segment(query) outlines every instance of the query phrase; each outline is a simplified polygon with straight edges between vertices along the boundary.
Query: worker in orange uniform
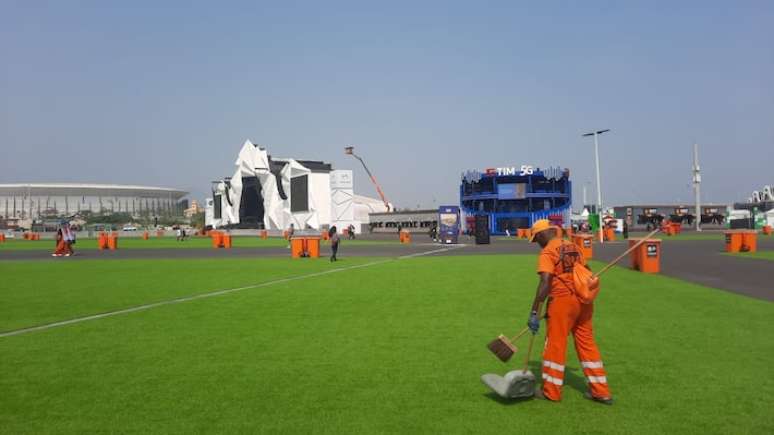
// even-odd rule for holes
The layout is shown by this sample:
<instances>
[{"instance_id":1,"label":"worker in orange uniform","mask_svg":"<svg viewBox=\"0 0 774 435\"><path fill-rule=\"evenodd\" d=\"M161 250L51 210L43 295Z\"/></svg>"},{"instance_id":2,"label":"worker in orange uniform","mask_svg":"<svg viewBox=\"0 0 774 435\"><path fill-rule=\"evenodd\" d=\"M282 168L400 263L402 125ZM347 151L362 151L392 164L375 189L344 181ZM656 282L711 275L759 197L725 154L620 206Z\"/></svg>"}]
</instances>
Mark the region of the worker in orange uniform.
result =
<instances>
[{"instance_id":1,"label":"worker in orange uniform","mask_svg":"<svg viewBox=\"0 0 774 435\"><path fill-rule=\"evenodd\" d=\"M535 396L553 401L560 401L565 369L567 337L572 332L576 350L590 389L585 394L586 398L609 405L613 403L600 353L594 339L592 326L593 304L584 304L574 295L574 284L572 272L574 267L588 267L579 249L572 243L557 237L555 227L547 220L537 220L531 228L530 241L538 243L542 249L539 257L537 270L540 280L528 322L528 326L535 335L538 331L540 319L538 314L541 304L548 298L546 314L547 324L547 333L543 356L542 377L544 381L542 390L536 389Z\"/></svg>"}]
</instances>

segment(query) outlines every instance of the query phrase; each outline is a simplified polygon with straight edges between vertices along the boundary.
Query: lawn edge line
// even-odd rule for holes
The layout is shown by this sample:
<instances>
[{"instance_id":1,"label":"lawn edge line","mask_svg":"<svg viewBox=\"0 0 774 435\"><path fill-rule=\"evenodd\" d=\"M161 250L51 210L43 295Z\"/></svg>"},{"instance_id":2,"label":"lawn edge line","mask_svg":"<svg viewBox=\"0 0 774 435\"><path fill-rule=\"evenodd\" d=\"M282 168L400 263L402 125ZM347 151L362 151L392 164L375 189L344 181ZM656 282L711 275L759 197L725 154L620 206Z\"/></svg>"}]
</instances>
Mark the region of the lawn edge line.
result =
<instances>
[{"instance_id":1,"label":"lawn edge line","mask_svg":"<svg viewBox=\"0 0 774 435\"><path fill-rule=\"evenodd\" d=\"M367 263L296 276L288 277L251 285L227 289L219 290L152 303L111 311L65 320L29 327L4 332L0 332L0 338L8 337L70 325L89 321L147 310L163 306L181 303L218 296L250 289L266 287L273 285L278 284L322 276L329 274L382 264L394 261L393 259L387 259Z\"/></svg>"}]
</instances>

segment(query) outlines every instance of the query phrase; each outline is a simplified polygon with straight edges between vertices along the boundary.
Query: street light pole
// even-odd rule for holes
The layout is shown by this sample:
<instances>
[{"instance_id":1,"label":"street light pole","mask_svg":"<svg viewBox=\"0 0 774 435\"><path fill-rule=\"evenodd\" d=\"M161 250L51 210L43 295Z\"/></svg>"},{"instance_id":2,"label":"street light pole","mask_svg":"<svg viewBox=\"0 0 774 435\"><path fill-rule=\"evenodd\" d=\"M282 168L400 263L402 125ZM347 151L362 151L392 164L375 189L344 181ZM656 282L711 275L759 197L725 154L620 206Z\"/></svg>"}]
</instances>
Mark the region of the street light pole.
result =
<instances>
[{"instance_id":1,"label":"street light pole","mask_svg":"<svg viewBox=\"0 0 774 435\"><path fill-rule=\"evenodd\" d=\"M600 130L589 133L583 134L582 137L593 136L594 137L595 153L596 178L597 184L597 214L599 217L599 242L603 244L604 236L602 225L602 200L601 187L600 166L599 161L598 138L599 135L611 130L609 128L604 130Z\"/></svg>"}]
</instances>

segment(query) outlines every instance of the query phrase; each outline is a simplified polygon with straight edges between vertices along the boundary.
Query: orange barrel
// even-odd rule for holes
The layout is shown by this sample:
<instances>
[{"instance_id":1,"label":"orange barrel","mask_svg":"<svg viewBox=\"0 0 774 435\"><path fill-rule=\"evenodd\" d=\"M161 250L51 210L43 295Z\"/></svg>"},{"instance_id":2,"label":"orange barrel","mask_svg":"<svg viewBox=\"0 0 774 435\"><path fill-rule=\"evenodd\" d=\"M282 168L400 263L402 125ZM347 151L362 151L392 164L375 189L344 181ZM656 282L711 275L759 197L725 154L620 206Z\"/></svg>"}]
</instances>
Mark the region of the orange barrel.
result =
<instances>
[{"instance_id":1,"label":"orange barrel","mask_svg":"<svg viewBox=\"0 0 774 435\"><path fill-rule=\"evenodd\" d=\"M399 233L399 239L400 243L404 243L404 233L405 232L401 231Z\"/></svg>"},{"instance_id":2,"label":"orange barrel","mask_svg":"<svg viewBox=\"0 0 774 435\"><path fill-rule=\"evenodd\" d=\"M772 233L772 226L770 225L765 225L762 229L763 234L766 235L771 235Z\"/></svg>"},{"instance_id":3,"label":"orange barrel","mask_svg":"<svg viewBox=\"0 0 774 435\"><path fill-rule=\"evenodd\" d=\"M101 232L98 237L98 249L100 250L107 249L108 247L107 235L103 232Z\"/></svg>"},{"instance_id":4,"label":"orange barrel","mask_svg":"<svg viewBox=\"0 0 774 435\"><path fill-rule=\"evenodd\" d=\"M5 242L5 235L4 233L0 233L0 243Z\"/></svg>"},{"instance_id":5,"label":"orange barrel","mask_svg":"<svg viewBox=\"0 0 774 435\"><path fill-rule=\"evenodd\" d=\"M148 231L144 231L143 236L143 240L149 240L149 233Z\"/></svg>"},{"instance_id":6,"label":"orange barrel","mask_svg":"<svg viewBox=\"0 0 774 435\"><path fill-rule=\"evenodd\" d=\"M110 234L107 238L107 245L110 250L116 250L118 247L118 238L117 234Z\"/></svg>"},{"instance_id":7,"label":"orange barrel","mask_svg":"<svg viewBox=\"0 0 774 435\"><path fill-rule=\"evenodd\" d=\"M411 243L411 236L409 232L404 230L405 231L401 231L401 243L407 243L405 244Z\"/></svg>"},{"instance_id":8,"label":"orange barrel","mask_svg":"<svg viewBox=\"0 0 774 435\"><path fill-rule=\"evenodd\" d=\"M291 258L301 258L304 254L304 238L295 236L290 238L291 250Z\"/></svg>"},{"instance_id":9,"label":"orange barrel","mask_svg":"<svg viewBox=\"0 0 774 435\"><path fill-rule=\"evenodd\" d=\"M319 258L320 254L320 242L321 238L312 236L306 238L307 250L308 256L311 258Z\"/></svg>"},{"instance_id":10,"label":"orange barrel","mask_svg":"<svg viewBox=\"0 0 774 435\"><path fill-rule=\"evenodd\" d=\"M615 233L614 229L609 227L604 229L604 233L605 241L614 241L616 240Z\"/></svg>"},{"instance_id":11,"label":"orange barrel","mask_svg":"<svg viewBox=\"0 0 774 435\"><path fill-rule=\"evenodd\" d=\"M228 249L232 248L232 237L230 233L226 233L221 235L222 243L222 247Z\"/></svg>"},{"instance_id":12,"label":"orange barrel","mask_svg":"<svg viewBox=\"0 0 774 435\"><path fill-rule=\"evenodd\" d=\"M575 234L573 237L573 241L580 250L585 260L589 260L593 258L593 236L588 234Z\"/></svg>"},{"instance_id":13,"label":"orange barrel","mask_svg":"<svg viewBox=\"0 0 774 435\"><path fill-rule=\"evenodd\" d=\"M735 253L740 252L742 245L743 237L741 233L737 231L728 231L724 232L726 244L726 252L731 253Z\"/></svg>"},{"instance_id":14,"label":"orange barrel","mask_svg":"<svg viewBox=\"0 0 774 435\"><path fill-rule=\"evenodd\" d=\"M267 239L268 237L268 231L266 230L261 230L259 234L261 239Z\"/></svg>"},{"instance_id":15,"label":"orange barrel","mask_svg":"<svg viewBox=\"0 0 774 435\"><path fill-rule=\"evenodd\" d=\"M644 273L659 273L660 269L661 239L647 239L637 250L639 251L637 260L639 264L638 270Z\"/></svg>"},{"instance_id":16,"label":"orange barrel","mask_svg":"<svg viewBox=\"0 0 774 435\"><path fill-rule=\"evenodd\" d=\"M749 252L753 253L757 251L757 232L753 230L749 231L743 231L741 234L741 239L742 239L740 251L745 252Z\"/></svg>"},{"instance_id":17,"label":"orange barrel","mask_svg":"<svg viewBox=\"0 0 774 435\"><path fill-rule=\"evenodd\" d=\"M212 247L218 249L216 248L221 248L223 245L223 234L219 231L211 231L210 234L212 242Z\"/></svg>"},{"instance_id":18,"label":"orange barrel","mask_svg":"<svg viewBox=\"0 0 774 435\"><path fill-rule=\"evenodd\" d=\"M520 238L524 238L524 229L520 228L518 228L517 231L517 237Z\"/></svg>"}]
</instances>

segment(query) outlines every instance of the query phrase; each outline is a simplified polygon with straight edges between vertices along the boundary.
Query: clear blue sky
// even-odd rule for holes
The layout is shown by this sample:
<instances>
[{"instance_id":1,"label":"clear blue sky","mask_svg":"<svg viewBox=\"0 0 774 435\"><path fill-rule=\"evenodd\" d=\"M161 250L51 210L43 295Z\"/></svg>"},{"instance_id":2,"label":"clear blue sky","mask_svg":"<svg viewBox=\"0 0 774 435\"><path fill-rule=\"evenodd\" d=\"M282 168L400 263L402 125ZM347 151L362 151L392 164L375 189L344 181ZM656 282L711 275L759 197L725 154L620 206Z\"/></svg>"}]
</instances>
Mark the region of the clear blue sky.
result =
<instances>
[{"instance_id":1,"label":"clear blue sky","mask_svg":"<svg viewBox=\"0 0 774 435\"><path fill-rule=\"evenodd\" d=\"M0 28L0 182L69 181L132 183L184 188L203 199L212 179L231 175L236 155L245 138L265 146L276 156L328 160L338 168L354 168L358 193L376 196L360 166L343 154L343 146L355 145L380 180L389 199L400 207L458 202L459 174L464 170L494 166L559 165L571 168L578 204L582 183L593 181L593 142L580 133L601 127L614 130L601 138L603 193L607 204L690 201L691 143L701 144L705 199L720 202L739 201L764 184L774 184L774 2L557 2L550 7L531 2L101 2L1 2Z\"/></svg>"}]
</instances>

